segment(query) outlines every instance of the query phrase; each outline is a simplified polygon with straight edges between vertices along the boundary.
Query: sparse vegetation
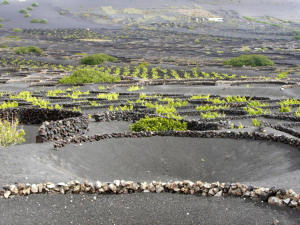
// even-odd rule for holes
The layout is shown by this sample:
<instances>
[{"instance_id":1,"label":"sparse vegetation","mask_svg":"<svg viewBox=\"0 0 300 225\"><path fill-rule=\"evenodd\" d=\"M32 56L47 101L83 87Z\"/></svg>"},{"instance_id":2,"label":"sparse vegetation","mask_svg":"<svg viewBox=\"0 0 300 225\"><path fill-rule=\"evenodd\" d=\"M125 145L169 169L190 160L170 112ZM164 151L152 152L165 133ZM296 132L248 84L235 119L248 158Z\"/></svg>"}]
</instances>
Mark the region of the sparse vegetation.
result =
<instances>
[{"instance_id":1,"label":"sparse vegetation","mask_svg":"<svg viewBox=\"0 0 300 225\"><path fill-rule=\"evenodd\" d=\"M118 100L119 94L117 93L110 93L104 94L106 93L101 93L97 95L97 98L102 99L106 99L111 101L112 100Z\"/></svg>"},{"instance_id":2,"label":"sparse vegetation","mask_svg":"<svg viewBox=\"0 0 300 225\"><path fill-rule=\"evenodd\" d=\"M218 118L225 117L225 115L217 112L211 112L209 111L205 113L201 113L202 120L203 119L213 119Z\"/></svg>"},{"instance_id":3,"label":"sparse vegetation","mask_svg":"<svg viewBox=\"0 0 300 225\"><path fill-rule=\"evenodd\" d=\"M151 132L158 131L168 131L172 130L177 131L183 131L187 130L187 123L176 120L169 118L155 117L151 118L147 116L143 118L131 125L130 124L130 129L133 131L137 132L146 131L153 131Z\"/></svg>"},{"instance_id":4,"label":"sparse vegetation","mask_svg":"<svg viewBox=\"0 0 300 225\"><path fill-rule=\"evenodd\" d=\"M261 121L256 119L257 118L253 119L252 120L252 125L256 127L259 127L261 125Z\"/></svg>"},{"instance_id":5,"label":"sparse vegetation","mask_svg":"<svg viewBox=\"0 0 300 225\"><path fill-rule=\"evenodd\" d=\"M12 31L15 32L22 33L23 31L23 29L19 28L13 28Z\"/></svg>"},{"instance_id":6,"label":"sparse vegetation","mask_svg":"<svg viewBox=\"0 0 300 225\"><path fill-rule=\"evenodd\" d=\"M130 92L141 90L145 88L141 86L141 87L137 85L133 86L131 86L126 90Z\"/></svg>"},{"instance_id":7,"label":"sparse vegetation","mask_svg":"<svg viewBox=\"0 0 300 225\"><path fill-rule=\"evenodd\" d=\"M14 101L13 102L7 101L9 102L4 102L0 105L0 109L13 108L18 107L18 102Z\"/></svg>"},{"instance_id":8,"label":"sparse vegetation","mask_svg":"<svg viewBox=\"0 0 300 225\"><path fill-rule=\"evenodd\" d=\"M281 79L285 79L287 77L288 73L289 72L282 72L278 74L277 73L276 79L280 80Z\"/></svg>"},{"instance_id":9,"label":"sparse vegetation","mask_svg":"<svg viewBox=\"0 0 300 225\"><path fill-rule=\"evenodd\" d=\"M11 121L4 120L0 120L0 146L6 146L14 144L20 144L26 141L24 137L25 133L24 129L19 129L19 122L18 120L10 122Z\"/></svg>"},{"instance_id":10,"label":"sparse vegetation","mask_svg":"<svg viewBox=\"0 0 300 225\"><path fill-rule=\"evenodd\" d=\"M1 4L3 5L7 5L11 3L7 0L3 0Z\"/></svg>"}]
</instances>

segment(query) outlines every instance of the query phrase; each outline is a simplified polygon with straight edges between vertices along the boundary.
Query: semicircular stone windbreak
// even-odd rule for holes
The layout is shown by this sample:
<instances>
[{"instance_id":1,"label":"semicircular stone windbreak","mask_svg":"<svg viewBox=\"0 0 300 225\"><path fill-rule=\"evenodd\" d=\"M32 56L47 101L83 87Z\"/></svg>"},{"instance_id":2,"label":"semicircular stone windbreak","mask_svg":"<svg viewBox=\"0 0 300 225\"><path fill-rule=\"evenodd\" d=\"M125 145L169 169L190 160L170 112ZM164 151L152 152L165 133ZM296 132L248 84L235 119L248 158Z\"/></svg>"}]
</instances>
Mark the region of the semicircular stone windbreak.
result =
<instances>
[{"instance_id":1,"label":"semicircular stone windbreak","mask_svg":"<svg viewBox=\"0 0 300 225\"><path fill-rule=\"evenodd\" d=\"M14 160L26 159L26 163L19 166L5 166L5 168L11 167L15 175L5 178L5 182L22 182L24 176L28 177L27 181L32 185L21 184L5 186L0 195L7 197L18 194L25 195L39 193L78 193L82 192L89 193L113 193L150 192L166 192L192 194L198 194L206 196L236 196L262 200L277 205L284 205L294 208L300 208L300 196L295 193L300 191L299 181L300 161L300 152L294 148L278 143L244 140L195 138L183 137L161 137L157 136L145 138L130 138L108 139L101 142L87 143L76 146L68 145L62 151L28 150L20 152L17 146L11 150L11 154L16 156ZM58 182L67 178L71 177L80 181L86 180L93 181L83 183L75 181L67 183ZM42 163L32 167L32 162L37 160L29 151L34 151ZM57 185L46 181L58 181ZM116 180L113 182L102 182ZM129 182L123 180L134 180ZM290 190L291 186L295 191Z\"/></svg>"}]
</instances>

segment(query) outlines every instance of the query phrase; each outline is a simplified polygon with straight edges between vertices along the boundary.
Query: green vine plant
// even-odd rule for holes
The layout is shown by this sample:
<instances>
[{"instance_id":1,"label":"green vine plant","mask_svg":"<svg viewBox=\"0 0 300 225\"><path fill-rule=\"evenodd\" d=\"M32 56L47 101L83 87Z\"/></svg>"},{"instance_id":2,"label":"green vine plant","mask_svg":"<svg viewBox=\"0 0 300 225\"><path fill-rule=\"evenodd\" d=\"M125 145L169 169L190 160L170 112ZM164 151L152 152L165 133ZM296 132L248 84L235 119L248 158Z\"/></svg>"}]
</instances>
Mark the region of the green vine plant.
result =
<instances>
[{"instance_id":1,"label":"green vine plant","mask_svg":"<svg viewBox=\"0 0 300 225\"><path fill-rule=\"evenodd\" d=\"M10 102L9 100L8 102L4 102L0 105L0 109L14 108L18 107L18 102L14 101Z\"/></svg>"},{"instance_id":2,"label":"green vine plant","mask_svg":"<svg viewBox=\"0 0 300 225\"><path fill-rule=\"evenodd\" d=\"M196 110L201 111L210 111L222 109L227 109L231 107L228 105L221 105L217 106L211 105L205 104L207 105L201 105L196 107Z\"/></svg>"},{"instance_id":3,"label":"green vine plant","mask_svg":"<svg viewBox=\"0 0 300 225\"><path fill-rule=\"evenodd\" d=\"M300 117L300 108L299 106L295 113L296 118L297 117Z\"/></svg>"},{"instance_id":4,"label":"green vine plant","mask_svg":"<svg viewBox=\"0 0 300 225\"><path fill-rule=\"evenodd\" d=\"M25 142L25 137L24 139L25 133L24 129L19 129L19 121L17 120L11 122L6 120L0 120L0 146L7 146L15 144L20 144L24 142Z\"/></svg>"},{"instance_id":5,"label":"green vine plant","mask_svg":"<svg viewBox=\"0 0 300 225\"><path fill-rule=\"evenodd\" d=\"M261 123L261 121L256 119L257 118L253 119L252 118L252 122L253 126L258 127L260 127Z\"/></svg>"},{"instance_id":6,"label":"green vine plant","mask_svg":"<svg viewBox=\"0 0 300 225\"><path fill-rule=\"evenodd\" d=\"M218 112L213 112L207 111L209 112L201 113L201 118L204 119L212 119L225 117L225 114L217 113Z\"/></svg>"},{"instance_id":7,"label":"green vine plant","mask_svg":"<svg viewBox=\"0 0 300 225\"><path fill-rule=\"evenodd\" d=\"M148 131L154 132L157 131L168 131L172 130L177 131L183 131L187 130L187 123L176 120L170 118L156 117L151 118L147 116L144 118L142 118L138 121L131 125L130 124L130 129L135 132Z\"/></svg>"},{"instance_id":8,"label":"green vine plant","mask_svg":"<svg viewBox=\"0 0 300 225\"><path fill-rule=\"evenodd\" d=\"M111 100L109 101L114 100L118 100L119 94L120 93L101 93L97 95L97 98L102 99Z\"/></svg>"},{"instance_id":9,"label":"green vine plant","mask_svg":"<svg viewBox=\"0 0 300 225\"><path fill-rule=\"evenodd\" d=\"M115 107L112 105L107 109L110 111L131 111L133 110L133 106L131 103L128 107L127 105L123 106Z\"/></svg>"},{"instance_id":10,"label":"green vine plant","mask_svg":"<svg viewBox=\"0 0 300 225\"><path fill-rule=\"evenodd\" d=\"M131 86L126 90L130 92L141 90L145 89L144 88L142 85L141 87L137 85L133 85L135 86Z\"/></svg>"}]
</instances>

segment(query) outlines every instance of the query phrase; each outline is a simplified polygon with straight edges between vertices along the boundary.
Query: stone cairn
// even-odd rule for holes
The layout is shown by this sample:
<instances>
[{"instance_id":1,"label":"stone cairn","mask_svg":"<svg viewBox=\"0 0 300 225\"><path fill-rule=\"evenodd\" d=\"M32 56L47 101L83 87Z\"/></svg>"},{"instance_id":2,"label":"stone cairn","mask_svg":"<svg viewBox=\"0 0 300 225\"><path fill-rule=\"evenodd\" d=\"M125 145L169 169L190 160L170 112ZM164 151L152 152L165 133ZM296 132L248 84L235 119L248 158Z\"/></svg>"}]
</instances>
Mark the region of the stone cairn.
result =
<instances>
[{"instance_id":1,"label":"stone cairn","mask_svg":"<svg viewBox=\"0 0 300 225\"><path fill-rule=\"evenodd\" d=\"M189 180L169 182L164 183L159 181L145 182L140 183L131 181L120 180L116 180L112 182L104 182L97 181L94 183L87 182L71 181L66 183L62 182L56 184L51 182L35 184L28 184L18 183L4 186L0 191L0 198L10 198L14 196L26 196L32 194L65 194L69 193L76 194L118 194L141 193L160 193L164 192L169 193L177 193L204 196L212 196L217 197L228 196L239 197L263 201L276 206L286 206L300 210L300 195L295 193L292 189L286 190L282 189L278 189L274 187L270 188L255 187L237 183L220 183L218 182L210 183L199 181L193 182Z\"/></svg>"}]
</instances>

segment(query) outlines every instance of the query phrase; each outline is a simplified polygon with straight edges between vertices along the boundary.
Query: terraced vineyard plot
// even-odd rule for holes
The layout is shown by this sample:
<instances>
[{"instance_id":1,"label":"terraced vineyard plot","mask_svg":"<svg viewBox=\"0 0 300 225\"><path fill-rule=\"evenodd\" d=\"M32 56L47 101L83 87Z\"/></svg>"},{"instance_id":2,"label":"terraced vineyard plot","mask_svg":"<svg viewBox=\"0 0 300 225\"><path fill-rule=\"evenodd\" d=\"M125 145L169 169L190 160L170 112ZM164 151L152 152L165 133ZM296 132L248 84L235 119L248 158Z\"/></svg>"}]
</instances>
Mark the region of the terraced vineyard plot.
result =
<instances>
[{"instance_id":1,"label":"terraced vineyard plot","mask_svg":"<svg viewBox=\"0 0 300 225\"><path fill-rule=\"evenodd\" d=\"M299 4L244 1L194 1L190 0L136 1L86 1L84 5L78 1L47 1L30 2L5 1L0 4L0 138L0 187L0 224L108 224L299 224L300 194L300 82L299 21L295 20Z\"/></svg>"}]
</instances>

